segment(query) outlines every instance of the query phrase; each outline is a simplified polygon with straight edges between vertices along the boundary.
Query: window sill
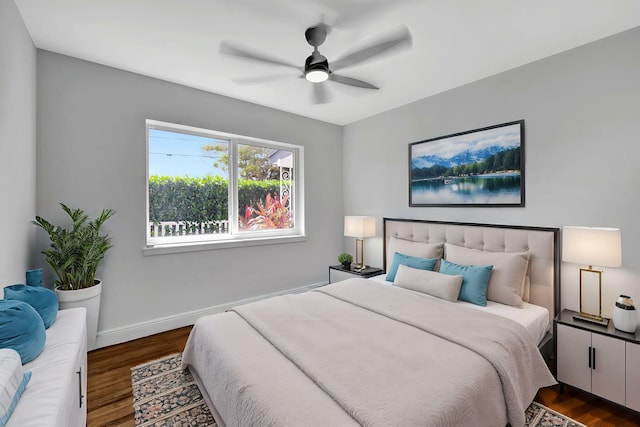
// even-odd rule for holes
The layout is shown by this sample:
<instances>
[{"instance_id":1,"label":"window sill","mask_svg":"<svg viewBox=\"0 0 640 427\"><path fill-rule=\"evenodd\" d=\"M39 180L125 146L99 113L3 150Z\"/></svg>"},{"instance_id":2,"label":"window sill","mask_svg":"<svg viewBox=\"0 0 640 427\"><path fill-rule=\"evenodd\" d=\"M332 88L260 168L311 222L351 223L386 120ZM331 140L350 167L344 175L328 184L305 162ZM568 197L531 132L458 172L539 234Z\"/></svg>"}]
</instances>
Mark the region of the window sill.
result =
<instances>
[{"instance_id":1,"label":"window sill","mask_svg":"<svg viewBox=\"0 0 640 427\"><path fill-rule=\"evenodd\" d=\"M249 239L216 241L194 242L156 245L143 247L142 251L144 256L162 255L166 254L190 252L214 250L243 247L267 245L303 242L307 240L305 235L296 235L292 236L265 237Z\"/></svg>"}]
</instances>

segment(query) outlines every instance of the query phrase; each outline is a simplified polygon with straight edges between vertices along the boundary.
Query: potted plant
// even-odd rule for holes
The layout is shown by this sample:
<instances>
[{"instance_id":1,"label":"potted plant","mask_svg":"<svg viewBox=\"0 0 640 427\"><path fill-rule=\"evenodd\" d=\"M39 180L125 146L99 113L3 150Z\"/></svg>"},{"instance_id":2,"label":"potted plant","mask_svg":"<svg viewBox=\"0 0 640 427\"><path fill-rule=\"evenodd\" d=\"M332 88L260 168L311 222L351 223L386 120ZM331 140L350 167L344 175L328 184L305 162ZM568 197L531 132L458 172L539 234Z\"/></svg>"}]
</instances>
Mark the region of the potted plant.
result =
<instances>
[{"instance_id":1,"label":"potted plant","mask_svg":"<svg viewBox=\"0 0 640 427\"><path fill-rule=\"evenodd\" d=\"M92 349L95 344L99 312L102 283L96 276L96 272L106 253L112 246L110 237L106 234L101 234L101 226L116 213L111 209L103 209L98 218L92 219L81 209L72 209L60 202L63 210L67 213L71 220L71 226L66 228L52 224L40 216L36 216L32 223L46 231L51 243L47 250L42 251L46 261L52 268L56 276L54 283L54 288L58 296L60 309L83 307L87 308L87 330L88 348Z\"/></svg>"},{"instance_id":2,"label":"potted plant","mask_svg":"<svg viewBox=\"0 0 640 427\"><path fill-rule=\"evenodd\" d=\"M349 270L350 266L353 261L353 256L347 253L343 253L338 256L338 262L342 263L343 268Z\"/></svg>"}]
</instances>

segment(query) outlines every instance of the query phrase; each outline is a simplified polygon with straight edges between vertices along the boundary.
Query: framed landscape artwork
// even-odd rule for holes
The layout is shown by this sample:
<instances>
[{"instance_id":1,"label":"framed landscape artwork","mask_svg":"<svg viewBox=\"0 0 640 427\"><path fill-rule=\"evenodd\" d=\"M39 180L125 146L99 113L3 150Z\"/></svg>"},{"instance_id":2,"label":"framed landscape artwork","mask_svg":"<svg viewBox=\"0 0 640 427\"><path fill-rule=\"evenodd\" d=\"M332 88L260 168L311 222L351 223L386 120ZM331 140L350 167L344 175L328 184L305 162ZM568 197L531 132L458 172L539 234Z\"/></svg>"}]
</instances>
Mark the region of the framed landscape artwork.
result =
<instances>
[{"instance_id":1,"label":"framed landscape artwork","mask_svg":"<svg viewBox=\"0 0 640 427\"><path fill-rule=\"evenodd\" d=\"M483 128L430 139L409 144L409 206L478 206L482 207L515 206L524 206L525 197L524 119Z\"/></svg>"}]
</instances>

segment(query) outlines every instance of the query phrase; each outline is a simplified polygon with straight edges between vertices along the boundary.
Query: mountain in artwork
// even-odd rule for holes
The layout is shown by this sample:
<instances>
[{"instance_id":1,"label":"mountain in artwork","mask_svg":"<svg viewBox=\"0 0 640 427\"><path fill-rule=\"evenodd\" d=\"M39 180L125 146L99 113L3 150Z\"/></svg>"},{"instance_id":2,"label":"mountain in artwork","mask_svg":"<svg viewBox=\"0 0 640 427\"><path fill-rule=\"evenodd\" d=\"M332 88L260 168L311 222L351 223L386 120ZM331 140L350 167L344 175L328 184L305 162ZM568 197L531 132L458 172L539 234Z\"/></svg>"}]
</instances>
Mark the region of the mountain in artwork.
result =
<instances>
[{"instance_id":1,"label":"mountain in artwork","mask_svg":"<svg viewBox=\"0 0 640 427\"><path fill-rule=\"evenodd\" d=\"M498 145L475 151L463 151L449 158L445 158L435 155L423 155L418 157L412 158L412 168L428 168L436 165L449 168L450 167L478 162L483 160L502 151L507 151L513 147L496 146Z\"/></svg>"}]
</instances>

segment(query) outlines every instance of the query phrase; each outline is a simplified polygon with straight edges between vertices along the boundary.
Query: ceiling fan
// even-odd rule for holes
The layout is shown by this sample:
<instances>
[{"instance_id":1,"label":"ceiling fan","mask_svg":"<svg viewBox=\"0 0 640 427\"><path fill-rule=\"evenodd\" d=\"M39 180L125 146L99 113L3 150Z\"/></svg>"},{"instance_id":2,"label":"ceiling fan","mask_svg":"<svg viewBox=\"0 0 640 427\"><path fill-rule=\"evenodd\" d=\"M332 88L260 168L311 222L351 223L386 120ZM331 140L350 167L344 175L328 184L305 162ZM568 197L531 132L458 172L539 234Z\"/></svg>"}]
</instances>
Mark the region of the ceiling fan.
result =
<instances>
[{"instance_id":1,"label":"ceiling fan","mask_svg":"<svg viewBox=\"0 0 640 427\"><path fill-rule=\"evenodd\" d=\"M328 94L323 84L326 80L341 84L366 89L378 90L377 86L367 82L335 73L338 70L361 63L383 53L387 53L400 48L410 47L412 39L409 31L405 25L382 37L378 38L364 46L337 59L330 64L327 58L321 54L318 48L324 43L330 30L329 26L323 23L309 28L305 31L306 42L313 47L313 51L306 59L303 67L261 52L239 46L227 41L221 41L219 53L243 58L258 62L284 66L296 69L300 72L299 77L313 83L314 93L314 103L322 104L328 102ZM282 76L259 76L246 79L233 79L237 84L263 83L284 77Z\"/></svg>"}]
</instances>

